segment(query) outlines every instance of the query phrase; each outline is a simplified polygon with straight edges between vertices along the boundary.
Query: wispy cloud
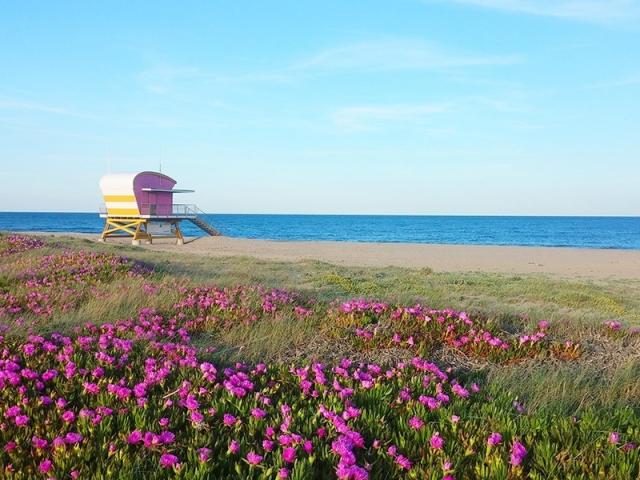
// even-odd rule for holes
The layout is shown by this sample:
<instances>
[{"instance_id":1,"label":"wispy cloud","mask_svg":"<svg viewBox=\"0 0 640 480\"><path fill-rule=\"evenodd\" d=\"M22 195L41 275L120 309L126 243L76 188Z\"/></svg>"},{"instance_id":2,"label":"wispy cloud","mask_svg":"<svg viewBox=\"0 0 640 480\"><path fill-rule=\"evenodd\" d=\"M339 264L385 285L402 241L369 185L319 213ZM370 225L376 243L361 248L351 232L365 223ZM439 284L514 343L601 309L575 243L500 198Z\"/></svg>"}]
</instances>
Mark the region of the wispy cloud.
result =
<instances>
[{"instance_id":1,"label":"wispy cloud","mask_svg":"<svg viewBox=\"0 0 640 480\"><path fill-rule=\"evenodd\" d=\"M340 108L333 113L333 119L335 124L344 130L357 131L375 130L382 124L390 122L410 122L422 119L428 116L445 112L449 109L449 105L445 104L394 104L396 105L370 106L356 106Z\"/></svg>"},{"instance_id":2,"label":"wispy cloud","mask_svg":"<svg viewBox=\"0 0 640 480\"><path fill-rule=\"evenodd\" d=\"M354 43L326 49L311 55L307 58L295 63L289 67L289 71L299 71L310 72L342 70L378 71L391 70L432 70L467 67L510 64L520 62L522 58L516 55L484 55L455 53L421 41L406 39L386 39L364 42Z\"/></svg>"},{"instance_id":3,"label":"wispy cloud","mask_svg":"<svg viewBox=\"0 0 640 480\"><path fill-rule=\"evenodd\" d=\"M553 17L582 21L602 23L602 22L629 21L640 18L640 0L435 0L439 1L446 1L453 3L464 4L510 12Z\"/></svg>"},{"instance_id":4,"label":"wispy cloud","mask_svg":"<svg viewBox=\"0 0 640 480\"><path fill-rule=\"evenodd\" d=\"M250 83L288 83L322 75L340 74L347 72L367 73L371 72L413 70L458 72L466 68L507 65L522 62L523 58L518 55L494 55L458 53L418 40L393 38L352 43L321 49L306 56L272 69L233 73L224 73L207 71L198 67L171 65L167 63L158 64L137 74L136 79L146 90L159 94L166 94L172 92L180 85L190 82L241 84Z\"/></svg>"},{"instance_id":5,"label":"wispy cloud","mask_svg":"<svg viewBox=\"0 0 640 480\"><path fill-rule=\"evenodd\" d=\"M164 64L159 64L145 70L136 75L136 79L142 84L144 88L153 93L162 94L168 93L175 83L177 81L202 77L207 75L202 70L196 67L189 67Z\"/></svg>"},{"instance_id":6,"label":"wispy cloud","mask_svg":"<svg viewBox=\"0 0 640 480\"><path fill-rule=\"evenodd\" d=\"M587 87L589 88L605 88L622 87L626 87L640 85L640 72L633 74L620 78L608 81L601 82L592 84Z\"/></svg>"},{"instance_id":7,"label":"wispy cloud","mask_svg":"<svg viewBox=\"0 0 640 480\"><path fill-rule=\"evenodd\" d=\"M98 118L94 115L78 112L71 109L21 99L0 96L0 110L14 110L33 111L43 113L89 119L93 119Z\"/></svg>"},{"instance_id":8,"label":"wispy cloud","mask_svg":"<svg viewBox=\"0 0 640 480\"><path fill-rule=\"evenodd\" d=\"M444 133L451 132L451 128L445 127L440 122L436 128L429 125L428 120L440 114L447 114L464 115L469 112L479 111L484 112L490 111L510 116L510 122L514 122L517 115L530 113L530 109L525 99L518 96L503 95L499 97L483 96L463 96L438 103L411 103L384 105L349 106L336 109L332 114L331 118L336 126L347 131L374 131L383 129L393 123L399 123L405 125L419 125L423 130L438 133Z\"/></svg>"}]
</instances>

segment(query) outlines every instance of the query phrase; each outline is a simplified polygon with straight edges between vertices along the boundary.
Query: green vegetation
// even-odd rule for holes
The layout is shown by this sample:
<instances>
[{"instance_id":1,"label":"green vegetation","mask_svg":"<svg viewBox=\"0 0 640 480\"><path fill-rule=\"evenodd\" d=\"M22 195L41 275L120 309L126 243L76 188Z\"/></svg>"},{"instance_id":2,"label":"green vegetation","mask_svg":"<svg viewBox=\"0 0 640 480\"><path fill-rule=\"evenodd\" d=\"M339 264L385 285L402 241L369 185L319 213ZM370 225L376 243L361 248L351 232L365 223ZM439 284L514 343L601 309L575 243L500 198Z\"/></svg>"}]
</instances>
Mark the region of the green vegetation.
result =
<instances>
[{"instance_id":1,"label":"green vegetation","mask_svg":"<svg viewBox=\"0 0 640 480\"><path fill-rule=\"evenodd\" d=\"M626 479L640 475L640 283L636 281L568 281L538 276L435 273L429 270L346 268L317 262L283 263L244 258L220 258L159 253L137 248L64 239L48 242L21 237L0 237L0 383L0 414L9 426L0 432L0 458L8 478L29 478L45 473L107 476L173 478L320 478L334 473L340 478L605 478ZM289 442L273 449L270 428L281 422ZM43 391L70 404L41 409ZM154 365L164 365L160 381ZM160 433L159 422L167 422L167 430ZM74 421L80 411L89 417ZM54 436L61 446L50 448Z\"/></svg>"}]
</instances>

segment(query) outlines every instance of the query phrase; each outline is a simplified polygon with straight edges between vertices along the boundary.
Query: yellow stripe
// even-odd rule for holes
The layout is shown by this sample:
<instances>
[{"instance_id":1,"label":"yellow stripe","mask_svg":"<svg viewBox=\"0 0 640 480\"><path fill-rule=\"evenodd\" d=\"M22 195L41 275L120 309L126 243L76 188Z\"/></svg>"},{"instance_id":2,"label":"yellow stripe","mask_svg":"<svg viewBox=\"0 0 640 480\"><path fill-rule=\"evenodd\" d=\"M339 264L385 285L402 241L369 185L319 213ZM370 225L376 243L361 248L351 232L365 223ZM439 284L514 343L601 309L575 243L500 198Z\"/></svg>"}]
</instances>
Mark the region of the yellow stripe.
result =
<instances>
[{"instance_id":1,"label":"yellow stripe","mask_svg":"<svg viewBox=\"0 0 640 480\"><path fill-rule=\"evenodd\" d=\"M108 208L108 214L111 215L132 215L136 216L140 214L139 213L138 209L115 208L114 208L110 208L109 210Z\"/></svg>"},{"instance_id":2,"label":"yellow stripe","mask_svg":"<svg viewBox=\"0 0 640 480\"><path fill-rule=\"evenodd\" d=\"M104 198L105 202L135 202L136 200L135 196L133 195L104 195Z\"/></svg>"}]
</instances>

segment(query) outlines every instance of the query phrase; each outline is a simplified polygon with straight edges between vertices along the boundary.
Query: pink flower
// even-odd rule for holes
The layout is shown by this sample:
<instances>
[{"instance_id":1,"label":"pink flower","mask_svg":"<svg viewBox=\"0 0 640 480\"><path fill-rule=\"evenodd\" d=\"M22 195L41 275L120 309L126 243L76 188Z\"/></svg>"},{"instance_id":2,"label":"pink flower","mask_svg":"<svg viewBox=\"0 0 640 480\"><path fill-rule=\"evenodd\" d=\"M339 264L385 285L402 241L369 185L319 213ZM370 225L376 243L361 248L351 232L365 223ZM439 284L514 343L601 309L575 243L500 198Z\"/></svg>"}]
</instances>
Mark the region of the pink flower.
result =
<instances>
[{"instance_id":1,"label":"pink flower","mask_svg":"<svg viewBox=\"0 0 640 480\"><path fill-rule=\"evenodd\" d=\"M418 417L414 416L415 417L410 418L408 422L409 426L413 429L417 430L421 429L424 425L424 424L423 420Z\"/></svg>"},{"instance_id":2,"label":"pink flower","mask_svg":"<svg viewBox=\"0 0 640 480\"><path fill-rule=\"evenodd\" d=\"M39 465L39 469L41 473L46 473L50 472L53 466L53 463L48 459L43 459Z\"/></svg>"},{"instance_id":3,"label":"pink flower","mask_svg":"<svg viewBox=\"0 0 640 480\"><path fill-rule=\"evenodd\" d=\"M80 434L75 432L70 432L65 435L65 442L68 444L76 444L81 442L83 438L84 437Z\"/></svg>"},{"instance_id":4,"label":"pink flower","mask_svg":"<svg viewBox=\"0 0 640 480\"><path fill-rule=\"evenodd\" d=\"M293 463L295 462L296 454L296 449L293 447L288 447L283 450L282 459L287 463Z\"/></svg>"},{"instance_id":5,"label":"pink flower","mask_svg":"<svg viewBox=\"0 0 640 480\"><path fill-rule=\"evenodd\" d=\"M444 439L440 436L439 432L435 432L430 439L430 445L432 449L436 450L440 450L443 448L444 444Z\"/></svg>"},{"instance_id":6,"label":"pink flower","mask_svg":"<svg viewBox=\"0 0 640 480\"><path fill-rule=\"evenodd\" d=\"M163 444L167 445L168 444L172 444L175 439L175 434L169 431L164 431L158 435L159 441Z\"/></svg>"},{"instance_id":7,"label":"pink flower","mask_svg":"<svg viewBox=\"0 0 640 480\"><path fill-rule=\"evenodd\" d=\"M281 468L278 472L278 479L284 480L289 478L289 470L286 468Z\"/></svg>"},{"instance_id":8,"label":"pink flower","mask_svg":"<svg viewBox=\"0 0 640 480\"><path fill-rule=\"evenodd\" d=\"M160 458L160 465L164 468L171 468L177 465L179 460L177 456L168 453L164 453Z\"/></svg>"},{"instance_id":9,"label":"pink flower","mask_svg":"<svg viewBox=\"0 0 640 480\"><path fill-rule=\"evenodd\" d=\"M240 448L239 444L236 440L232 440L230 443L229 448L229 452L235 454L239 452Z\"/></svg>"},{"instance_id":10,"label":"pink flower","mask_svg":"<svg viewBox=\"0 0 640 480\"><path fill-rule=\"evenodd\" d=\"M306 440L303 444L303 448L306 453L310 455L312 453L313 449L313 444L311 440Z\"/></svg>"},{"instance_id":11,"label":"pink flower","mask_svg":"<svg viewBox=\"0 0 640 480\"><path fill-rule=\"evenodd\" d=\"M16 406L9 407L6 411L4 415L7 418L11 418L21 414L21 409L20 407L16 405Z\"/></svg>"},{"instance_id":12,"label":"pink flower","mask_svg":"<svg viewBox=\"0 0 640 480\"><path fill-rule=\"evenodd\" d=\"M523 444L515 440L512 445L510 463L514 466L520 466L527 454L527 450Z\"/></svg>"},{"instance_id":13,"label":"pink flower","mask_svg":"<svg viewBox=\"0 0 640 480\"><path fill-rule=\"evenodd\" d=\"M412 462L406 457L402 455L398 455L395 460L397 465L402 469L406 470L410 470L412 467Z\"/></svg>"},{"instance_id":14,"label":"pink flower","mask_svg":"<svg viewBox=\"0 0 640 480\"><path fill-rule=\"evenodd\" d=\"M32 436L32 445L37 449L46 449L48 445L48 441L44 439L40 438L36 436Z\"/></svg>"},{"instance_id":15,"label":"pink flower","mask_svg":"<svg viewBox=\"0 0 640 480\"><path fill-rule=\"evenodd\" d=\"M609 436L608 440L610 444L614 445L618 444L620 440L620 436L618 432L611 432Z\"/></svg>"},{"instance_id":16,"label":"pink flower","mask_svg":"<svg viewBox=\"0 0 640 480\"><path fill-rule=\"evenodd\" d=\"M198 454L200 462L205 462L209 459L211 455L211 451L209 448L203 447L199 449L198 450Z\"/></svg>"},{"instance_id":17,"label":"pink flower","mask_svg":"<svg viewBox=\"0 0 640 480\"><path fill-rule=\"evenodd\" d=\"M204 415L198 411L194 410L193 412L192 410L191 417L190 415L191 420L194 424L198 424L204 421Z\"/></svg>"},{"instance_id":18,"label":"pink flower","mask_svg":"<svg viewBox=\"0 0 640 480\"><path fill-rule=\"evenodd\" d=\"M16 426L21 427L26 426L29 422L30 420L28 416L24 415L17 415L14 420Z\"/></svg>"},{"instance_id":19,"label":"pink flower","mask_svg":"<svg viewBox=\"0 0 640 480\"><path fill-rule=\"evenodd\" d=\"M251 411L252 416L256 418L257 419L261 419L265 417L266 416L266 412L263 410L259 408L253 408Z\"/></svg>"},{"instance_id":20,"label":"pink flower","mask_svg":"<svg viewBox=\"0 0 640 480\"><path fill-rule=\"evenodd\" d=\"M59 436L58 435L52 442L52 446L57 449L62 448L64 447L66 443L64 438Z\"/></svg>"},{"instance_id":21,"label":"pink flower","mask_svg":"<svg viewBox=\"0 0 640 480\"><path fill-rule=\"evenodd\" d=\"M610 330L614 331L618 331L622 328L622 324L620 322L611 320L609 321L604 322L604 325L608 327Z\"/></svg>"},{"instance_id":22,"label":"pink flower","mask_svg":"<svg viewBox=\"0 0 640 480\"><path fill-rule=\"evenodd\" d=\"M236 422L236 417L230 414L224 414L223 417L223 423L224 425L229 427L234 425Z\"/></svg>"},{"instance_id":23,"label":"pink flower","mask_svg":"<svg viewBox=\"0 0 640 480\"><path fill-rule=\"evenodd\" d=\"M62 420L67 423L72 423L75 419L76 417L74 412L69 410L67 411L65 411L61 416Z\"/></svg>"},{"instance_id":24,"label":"pink flower","mask_svg":"<svg viewBox=\"0 0 640 480\"><path fill-rule=\"evenodd\" d=\"M499 432L494 432L489 435L487 442L487 444L491 447L495 446L501 443L502 441L502 436Z\"/></svg>"},{"instance_id":25,"label":"pink flower","mask_svg":"<svg viewBox=\"0 0 640 480\"><path fill-rule=\"evenodd\" d=\"M190 410L196 410L199 406L199 404L196 399L194 395L189 395L186 400L185 403L185 407Z\"/></svg>"},{"instance_id":26,"label":"pink flower","mask_svg":"<svg viewBox=\"0 0 640 480\"><path fill-rule=\"evenodd\" d=\"M256 465L261 463L263 459L263 457L259 455L252 451L247 454L247 461L252 465Z\"/></svg>"},{"instance_id":27,"label":"pink flower","mask_svg":"<svg viewBox=\"0 0 640 480\"><path fill-rule=\"evenodd\" d=\"M467 389L458 384L453 384L452 389L453 393L462 398L467 398L469 397L469 393Z\"/></svg>"},{"instance_id":28,"label":"pink flower","mask_svg":"<svg viewBox=\"0 0 640 480\"><path fill-rule=\"evenodd\" d=\"M127 442L130 444L136 444L142 442L143 438L143 435L141 431L135 430L128 435Z\"/></svg>"}]
</instances>

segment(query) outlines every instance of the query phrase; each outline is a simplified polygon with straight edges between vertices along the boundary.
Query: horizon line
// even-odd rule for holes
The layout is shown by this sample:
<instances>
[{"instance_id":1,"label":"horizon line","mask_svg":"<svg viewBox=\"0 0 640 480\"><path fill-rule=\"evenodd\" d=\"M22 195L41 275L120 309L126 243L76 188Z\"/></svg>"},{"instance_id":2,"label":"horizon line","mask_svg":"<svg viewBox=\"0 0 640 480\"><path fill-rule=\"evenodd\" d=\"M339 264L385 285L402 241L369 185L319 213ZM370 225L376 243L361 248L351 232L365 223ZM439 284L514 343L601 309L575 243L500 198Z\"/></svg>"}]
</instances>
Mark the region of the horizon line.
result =
<instances>
[{"instance_id":1,"label":"horizon line","mask_svg":"<svg viewBox=\"0 0 640 480\"><path fill-rule=\"evenodd\" d=\"M520 217L543 218L640 218L640 214L501 214L441 213L346 213L275 213L263 212L259 213L235 212L205 212L204 215L225 215L270 216L348 216L355 217L359 216L388 217ZM95 214L98 218L100 213L91 211L55 211L44 210L40 211L0 211L1 214Z\"/></svg>"}]
</instances>

